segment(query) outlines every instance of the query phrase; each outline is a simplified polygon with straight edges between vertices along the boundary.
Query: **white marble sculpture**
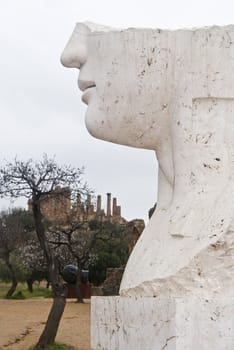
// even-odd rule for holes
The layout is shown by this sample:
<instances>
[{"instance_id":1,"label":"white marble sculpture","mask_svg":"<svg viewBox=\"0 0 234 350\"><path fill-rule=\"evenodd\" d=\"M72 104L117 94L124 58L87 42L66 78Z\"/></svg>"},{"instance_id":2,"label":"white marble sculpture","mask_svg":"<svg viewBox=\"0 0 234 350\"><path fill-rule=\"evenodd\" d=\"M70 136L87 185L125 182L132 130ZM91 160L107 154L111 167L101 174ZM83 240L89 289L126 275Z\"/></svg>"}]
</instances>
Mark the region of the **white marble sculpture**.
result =
<instances>
[{"instance_id":1,"label":"white marble sculpture","mask_svg":"<svg viewBox=\"0 0 234 350\"><path fill-rule=\"evenodd\" d=\"M233 296L234 288L234 229L233 225L234 205L234 26L214 27L187 30L131 29L117 30L87 23L77 25L62 55L62 63L66 66L80 69L78 84L83 93L82 99L88 106L86 116L87 129L95 137L115 143L156 151L159 166L158 201L157 208L137 244L128 262L119 293L124 296L159 296L168 297L195 296L207 298Z\"/></svg>"}]
</instances>

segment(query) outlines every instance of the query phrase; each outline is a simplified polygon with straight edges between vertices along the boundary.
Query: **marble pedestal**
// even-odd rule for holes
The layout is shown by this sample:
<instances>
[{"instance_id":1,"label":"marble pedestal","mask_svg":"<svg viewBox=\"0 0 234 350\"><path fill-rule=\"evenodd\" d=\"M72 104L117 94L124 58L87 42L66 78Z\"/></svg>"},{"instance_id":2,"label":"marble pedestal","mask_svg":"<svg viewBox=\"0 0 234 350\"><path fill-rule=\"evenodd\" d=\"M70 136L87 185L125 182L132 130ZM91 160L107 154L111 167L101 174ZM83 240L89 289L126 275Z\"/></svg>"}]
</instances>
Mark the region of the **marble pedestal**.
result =
<instances>
[{"instance_id":1,"label":"marble pedestal","mask_svg":"<svg viewBox=\"0 0 234 350\"><path fill-rule=\"evenodd\" d=\"M91 349L94 350L208 350L234 350L234 299L200 299L184 298L168 299L145 297L92 297L91 306Z\"/></svg>"}]
</instances>

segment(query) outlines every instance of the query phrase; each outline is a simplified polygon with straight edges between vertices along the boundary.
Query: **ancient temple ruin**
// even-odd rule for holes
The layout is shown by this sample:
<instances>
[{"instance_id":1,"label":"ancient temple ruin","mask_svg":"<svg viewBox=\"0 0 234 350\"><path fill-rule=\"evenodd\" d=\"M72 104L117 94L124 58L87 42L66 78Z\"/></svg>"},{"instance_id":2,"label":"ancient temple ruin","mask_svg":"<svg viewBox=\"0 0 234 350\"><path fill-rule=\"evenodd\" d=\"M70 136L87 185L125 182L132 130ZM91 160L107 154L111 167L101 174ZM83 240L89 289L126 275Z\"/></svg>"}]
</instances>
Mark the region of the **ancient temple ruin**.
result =
<instances>
[{"instance_id":1,"label":"ancient temple ruin","mask_svg":"<svg viewBox=\"0 0 234 350\"><path fill-rule=\"evenodd\" d=\"M65 222L69 220L77 220L83 222L87 222L92 220L96 220L104 222L108 221L113 223L124 224L127 222L121 215L121 206L117 205L117 198L115 197L112 199L111 193L107 193L106 202L106 210L102 208L102 198L100 194L95 198L90 195L87 196L85 201L81 199L81 195L77 195L76 201L71 201L71 191L69 187L63 188L57 186L52 194L46 195L42 198L41 203L41 210L43 215L47 220L59 222ZM31 199L28 202L28 208L31 212Z\"/></svg>"}]
</instances>

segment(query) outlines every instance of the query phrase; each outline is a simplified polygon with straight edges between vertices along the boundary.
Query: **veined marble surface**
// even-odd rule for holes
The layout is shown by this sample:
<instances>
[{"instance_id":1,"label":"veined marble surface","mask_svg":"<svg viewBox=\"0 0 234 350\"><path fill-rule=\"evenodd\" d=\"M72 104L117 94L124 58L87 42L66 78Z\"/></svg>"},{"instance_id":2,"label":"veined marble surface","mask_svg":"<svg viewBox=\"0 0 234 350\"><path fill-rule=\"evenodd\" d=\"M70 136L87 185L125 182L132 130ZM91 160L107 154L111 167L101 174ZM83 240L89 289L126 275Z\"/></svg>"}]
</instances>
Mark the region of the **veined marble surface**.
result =
<instances>
[{"instance_id":1,"label":"veined marble surface","mask_svg":"<svg viewBox=\"0 0 234 350\"><path fill-rule=\"evenodd\" d=\"M92 297L91 318L91 350L98 350L199 350L233 350L234 346L234 299L223 298L215 299L179 298L125 297Z\"/></svg>"}]
</instances>

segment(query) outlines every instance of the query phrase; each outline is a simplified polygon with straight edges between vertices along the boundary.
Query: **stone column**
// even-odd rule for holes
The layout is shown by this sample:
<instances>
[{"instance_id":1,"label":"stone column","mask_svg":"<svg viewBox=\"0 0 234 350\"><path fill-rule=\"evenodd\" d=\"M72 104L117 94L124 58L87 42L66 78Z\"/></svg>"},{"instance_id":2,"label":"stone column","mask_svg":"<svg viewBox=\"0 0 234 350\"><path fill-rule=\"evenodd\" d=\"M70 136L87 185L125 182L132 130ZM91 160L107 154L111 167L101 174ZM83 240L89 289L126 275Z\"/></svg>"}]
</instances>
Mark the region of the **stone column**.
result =
<instances>
[{"instance_id":1,"label":"stone column","mask_svg":"<svg viewBox=\"0 0 234 350\"><path fill-rule=\"evenodd\" d=\"M86 211L87 215L91 214L93 210L92 211L93 207L92 209L91 199L91 195L87 195L86 206Z\"/></svg>"},{"instance_id":2,"label":"stone column","mask_svg":"<svg viewBox=\"0 0 234 350\"><path fill-rule=\"evenodd\" d=\"M111 193L107 193L107 218L109 219L111 216Z\"/></svg>"},{"instance_id":3,"label":"stone column","mask_svg":"<svg viewBox=\"0 0 234 350\"><path fill-rule=\"evenodd\" d=\"M112 211L112 215L114 216L118 215L116 213L117 202L117 199L115 198L113 198Z\"/></svg>"},{"instance_id":4,"label":"stone column","mask_svg":"<svg viewBox=\"0 0 234 350\"><path fill-rule=\"evenodd\" d=\"M97 198L97 213L98 215L101 211L101 195L98 195Z\"/></svg>"},{"instance_id":5,"label":"stone column","mask_svg":"<svg viewBox=\"0 0 234 350\"><path fill-rule=\"evenodd\" d=\"M116 206L116 214L114 215L121 217L121 206Z\"/></svg>"}]
</instances>

